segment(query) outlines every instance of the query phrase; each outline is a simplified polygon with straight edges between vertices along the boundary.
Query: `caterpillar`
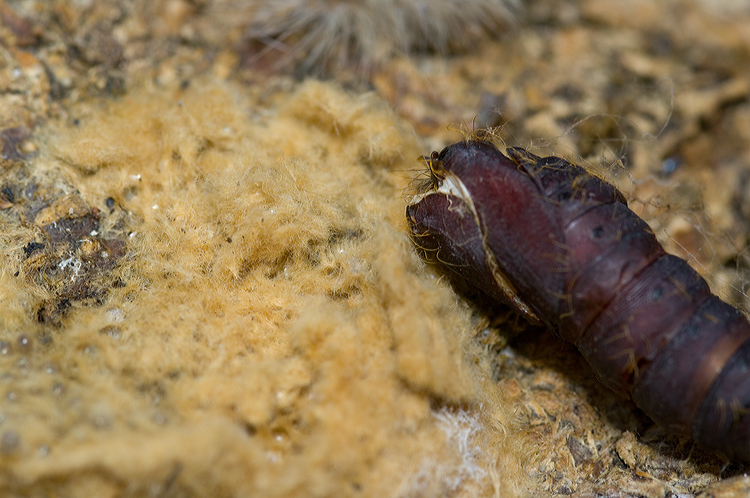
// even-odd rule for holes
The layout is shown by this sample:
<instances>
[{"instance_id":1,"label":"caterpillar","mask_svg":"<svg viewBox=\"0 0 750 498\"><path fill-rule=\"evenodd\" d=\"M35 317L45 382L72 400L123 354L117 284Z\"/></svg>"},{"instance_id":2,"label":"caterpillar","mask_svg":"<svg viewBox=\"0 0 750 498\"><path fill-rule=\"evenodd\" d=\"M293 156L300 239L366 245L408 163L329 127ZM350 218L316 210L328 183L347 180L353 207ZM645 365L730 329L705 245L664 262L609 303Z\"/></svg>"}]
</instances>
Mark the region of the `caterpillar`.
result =
<instances>
[{"instance_id":1,"label":"caterpillar","mask_svg":"<svg viewBox=\"0 0 750 498\"><path fill-rule=\"evenodd\" d=\"M412 237L424 257L437 261L456 279L498 301L508 304L533 322L541 323L577 347L603 384L630 399L654 421L669 432L691 436L700 446L730 460L750 461L750 323L741 312L712 294L707 283L684 260L666 253L645 221L629 209L621 191L582 168L558 157L539 157L521 148L508 148L505 155L489 141L476 138L451 145L427 158L430 180L412 196L405 211Z\"/></svg>"}]
</instances>

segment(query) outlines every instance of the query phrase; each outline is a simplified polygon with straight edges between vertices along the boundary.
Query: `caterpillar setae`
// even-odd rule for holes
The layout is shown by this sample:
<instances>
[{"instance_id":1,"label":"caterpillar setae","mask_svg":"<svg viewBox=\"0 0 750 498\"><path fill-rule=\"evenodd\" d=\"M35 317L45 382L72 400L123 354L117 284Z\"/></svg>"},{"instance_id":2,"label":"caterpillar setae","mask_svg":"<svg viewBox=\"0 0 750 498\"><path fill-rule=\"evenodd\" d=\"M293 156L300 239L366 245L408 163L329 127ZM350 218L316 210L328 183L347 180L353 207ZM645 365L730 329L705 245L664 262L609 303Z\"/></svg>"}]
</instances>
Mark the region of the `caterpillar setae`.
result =
<instances>
[{"instance_id":1,"label":"caterpillar setae","mask_svg":"<svg viewBox=\"0 0 750 498\"><path fill-rule=\"evenodd\" d=\"M651 419L672 433L691 435L700 446L732 460L750 461L750 324L743 314L711 293L707 283L684 260L666 253L647 224L628 208L624 196L612 185L586 172L583 168L557 157L539 157L521 148L508 148L505 156L489 141L474 139L453 144L428 158L430 181L415 194L406 211L413 239L426 257L441 262L454 277L494 299L509 304L534 322L541 322L568 341L576 345L603 384L634 401Z\"/></svg>"}]
</instances>

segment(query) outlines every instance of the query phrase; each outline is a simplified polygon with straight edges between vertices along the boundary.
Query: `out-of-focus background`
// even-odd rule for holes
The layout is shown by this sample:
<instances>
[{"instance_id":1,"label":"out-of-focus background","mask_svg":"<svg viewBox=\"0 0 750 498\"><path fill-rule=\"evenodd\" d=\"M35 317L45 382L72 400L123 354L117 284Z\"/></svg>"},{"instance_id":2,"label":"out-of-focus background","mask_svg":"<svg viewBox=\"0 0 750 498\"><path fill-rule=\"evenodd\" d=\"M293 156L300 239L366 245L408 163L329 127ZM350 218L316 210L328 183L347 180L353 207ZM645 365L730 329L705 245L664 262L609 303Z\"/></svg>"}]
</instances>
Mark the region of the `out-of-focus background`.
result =
<instances>
[{"instance_id":1,"label":"out-of-focus background","mask_svg":"<svg viewBox=\"0 0 750 498\"><path fill-rule=\"evenodd\" d=\"M498 142L571 159L616 184L670 252L684 256L722 298L747 310L750 197L750 7L743 1L543 0L317 0L18 1L0 2L0 489L5 496L611 496L615 497L726 496L750 491L745 466L703 452L687 440L665 434L632 405L600 386L575 349L502 308L480 309L456 294L438 271L420 260L408 236L404 213L410 183L426 174L420 158L478 129L493 128Z\"/></svg>"}]
</instances>

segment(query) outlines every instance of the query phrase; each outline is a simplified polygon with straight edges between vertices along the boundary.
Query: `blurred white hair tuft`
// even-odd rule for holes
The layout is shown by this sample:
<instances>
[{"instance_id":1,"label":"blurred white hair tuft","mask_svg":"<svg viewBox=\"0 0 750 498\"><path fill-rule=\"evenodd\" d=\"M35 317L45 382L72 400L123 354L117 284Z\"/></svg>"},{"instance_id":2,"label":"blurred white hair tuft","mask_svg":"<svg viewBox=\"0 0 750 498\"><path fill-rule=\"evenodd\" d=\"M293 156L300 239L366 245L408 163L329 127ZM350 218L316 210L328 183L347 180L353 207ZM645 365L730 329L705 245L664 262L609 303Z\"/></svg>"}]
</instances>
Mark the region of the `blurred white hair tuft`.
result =
<instances>
[{"instance_id":1,"label":"blurred white hair tuft","mask_svg":"<svg viewBox=\"0 0 750 498\"><path fill-rule=\"evenodd\" d=\"M481 37L494 37L510 25L521 0L216 0L209 7L217 20L222 24L243 29L243 39L257 49L253 56L272 59L278 68L290 69L298 75L325 73L337 67L349 67L366 72L395 55L426 51L445 55L465 51Z\"/></svg>"}]
</instances>

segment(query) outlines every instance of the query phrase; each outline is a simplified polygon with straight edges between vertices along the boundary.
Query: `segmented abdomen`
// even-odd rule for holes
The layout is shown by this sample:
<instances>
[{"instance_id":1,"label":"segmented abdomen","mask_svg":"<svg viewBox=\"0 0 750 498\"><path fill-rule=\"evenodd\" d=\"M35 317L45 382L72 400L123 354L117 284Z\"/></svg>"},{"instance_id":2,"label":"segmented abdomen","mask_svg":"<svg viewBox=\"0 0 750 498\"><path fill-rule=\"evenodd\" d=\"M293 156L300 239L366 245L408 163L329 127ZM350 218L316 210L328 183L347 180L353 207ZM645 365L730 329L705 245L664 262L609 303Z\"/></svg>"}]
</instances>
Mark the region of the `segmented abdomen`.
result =
<instances>
[{"instance_id":1,"label":"segmented abdomen","mask_svg":"<svg viewBox=\"0 0 750 498\"><path fill-rule=\"evenodd\" d=\"M682 259L665 253L647 224L628 208L624 197L615 187L560 158L535 156L520 148L507 149L508 158L489 142L475 140L456 143L431 157L431 184L407 209L407 217L415 240L424 253L441 262L458 278L496 299L511 304L531 318L540 321L577 346L605 385L630 398L658 424L673 432L692 435L700 445L732 459L750 461L750 372L750 324L741 312L712 295L706 282Z\"/></svg>"}]
</instances>

